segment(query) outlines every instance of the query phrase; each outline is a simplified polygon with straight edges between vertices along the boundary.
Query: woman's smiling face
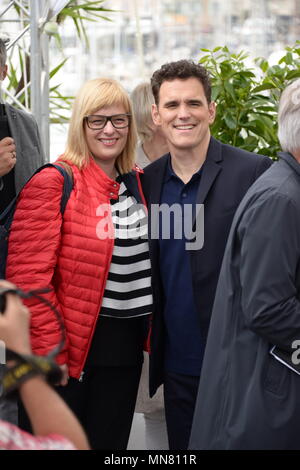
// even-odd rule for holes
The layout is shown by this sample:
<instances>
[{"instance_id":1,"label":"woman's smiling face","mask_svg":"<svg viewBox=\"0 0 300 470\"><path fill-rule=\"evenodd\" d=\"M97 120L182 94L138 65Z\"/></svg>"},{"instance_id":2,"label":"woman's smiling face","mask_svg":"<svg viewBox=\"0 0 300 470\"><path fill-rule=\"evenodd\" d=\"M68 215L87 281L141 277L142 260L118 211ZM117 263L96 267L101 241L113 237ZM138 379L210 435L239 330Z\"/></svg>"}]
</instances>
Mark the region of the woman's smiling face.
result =
<instances>
[{"instance_id":1,"label":"woman's smiling face","mask_svg":"<svg viewBox=\"0 0 300 470\"><path fill-rule=\"evenodd\" d=\"M113 126L111 121L107 121L107 122L103 129L97 130L90 129L86 121L84 122L86 141L90 152L98 164L111 162L114 163L125 147L127 139L129 127L119 128L118 129ZM110 116L126 114L126 111L122 105L118 105L114 105L103 107L95 111L92 115Z\"/></svg>"}]
</instances>

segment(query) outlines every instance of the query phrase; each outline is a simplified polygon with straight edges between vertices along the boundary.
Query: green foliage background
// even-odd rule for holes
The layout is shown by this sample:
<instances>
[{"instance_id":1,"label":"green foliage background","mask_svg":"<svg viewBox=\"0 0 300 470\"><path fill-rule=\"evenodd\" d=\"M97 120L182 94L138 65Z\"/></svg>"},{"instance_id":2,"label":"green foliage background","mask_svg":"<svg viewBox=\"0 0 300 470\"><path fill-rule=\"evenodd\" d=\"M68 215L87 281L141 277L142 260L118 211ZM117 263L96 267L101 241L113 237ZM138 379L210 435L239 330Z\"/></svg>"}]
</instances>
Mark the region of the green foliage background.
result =
<instances>
[{"instance_id":1,"label":"green foliage background","mask_svg":"<svg viewBox=\"0 0 300 470\"><path fill-rule=\"evenodd\" d=\"M276 65L270 66L265 58L255 58L253 66L249 65L249 54L243 51L237 54L230 52L226 46L213 49L201 49L202 53L199 62L210 71L212 82L212 98L217 104L217 113L215 121L212 127L212 134L221 141L247 150L264 154L276 159L276 155L280 148L277 135L277 111L280 94L287 84L293 80L300 77L300 40L293 47L287 47L283 56ZM86 21L111 21L107 14L115 11L103 7L104 0L93 1L77 0L70 0L66 6L52 22L47 24L45 29L49 35L54 37L59 51L63 52L59 30L59 25L64 22L66 18L71 18L79 38L88 45L88 39L85 27ZM63 95L60 91L60 85L52 85L52 79L63 66L68 58L64 58L49 74L50 82L50 118L52 123L67 122L73 97ZM24 57L19 49L19 65L10 63L8 89L13 95L17 95L21 103L25 103L25 94L21 91L24 85L24 70L30 77L30 56ZM19 7L15 5L16 11L20 15Z\"/></svg>"},{"instance_id":2,"label":"green foliage background","mask_svg":"<svg viewBox=\"0 0 300 470\"><path fill-rule=\"evenodd\" d=\"M201 49L203 55L198 62L204 66L210 71L212 82L212 98L217 104L217 117L211 128L213 135L223 142L251 151L267 155L275 159L280 147L277 135L277 114L279 98L282 91L289 83L300 76L300 40L292 47L286 47L286 52L276 65L270 66L265 58L255 58L255 66L249 66L248 54L244 52L237 54L231 53L227 47L217 47L213 50Z\"/></svg>"}]
</instances>

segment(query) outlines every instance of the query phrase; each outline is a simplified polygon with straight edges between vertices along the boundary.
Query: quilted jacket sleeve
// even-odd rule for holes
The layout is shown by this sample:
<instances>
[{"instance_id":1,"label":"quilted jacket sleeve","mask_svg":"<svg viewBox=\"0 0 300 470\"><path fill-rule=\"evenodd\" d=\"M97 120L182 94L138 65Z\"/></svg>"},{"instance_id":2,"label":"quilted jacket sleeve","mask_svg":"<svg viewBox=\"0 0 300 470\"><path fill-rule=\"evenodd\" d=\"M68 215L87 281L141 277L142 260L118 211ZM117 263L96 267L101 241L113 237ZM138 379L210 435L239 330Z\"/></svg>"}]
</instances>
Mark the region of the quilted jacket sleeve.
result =
<instances>
[{"instance_id":1,"label":"quilted jacket sleeve","mask_svg":"<svg viewBox=\"0 0 300 470\"><path fill-rule=\"evenodd\" d=\"M63 176L54 168L47 168L33 177L23 190L20 195L11 229L9 240L6 273L6 278L24 290L47 288L52 290L48 293L43 295L60 311L57 298L53 284L53 278L60 245L62 217L60 211L60 203L63 186ZM26 303L31 312L31 339L33 352L44 356L59 343L61 336L59 325L54 313L45 305L31 298ZM56 358L59 364L67 363L67 350L66 345L64 351Z\"/></svg>"}]
</instances>

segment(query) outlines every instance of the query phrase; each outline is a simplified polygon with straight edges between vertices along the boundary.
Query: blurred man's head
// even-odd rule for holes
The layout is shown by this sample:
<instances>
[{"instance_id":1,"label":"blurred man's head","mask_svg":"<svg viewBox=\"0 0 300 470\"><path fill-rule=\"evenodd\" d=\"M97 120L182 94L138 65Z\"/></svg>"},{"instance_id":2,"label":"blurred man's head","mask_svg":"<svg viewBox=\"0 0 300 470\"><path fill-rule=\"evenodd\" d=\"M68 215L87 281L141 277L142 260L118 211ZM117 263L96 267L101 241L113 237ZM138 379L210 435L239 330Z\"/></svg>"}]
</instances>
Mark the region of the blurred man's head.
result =
<instances>
[{"instance_id":1,"label":"blurred man's head","mask_svg":"<svg viewBox=\"0 0 300 470\"><path fill-rule=\"evenodd\" d=\"M278 136L282 150L290 153L295 156L300 154L300 79L297 79L285 88L285 89L282 93L279 104L278 117Z\"/></svg>"},{"instance_id":2,"label":"blurred man's head","mask_svg":"<svg viewBox=\"0 0 300 470\"><path fill-rule=\"evenodd\" d=\"M5 42L4 40L0 38L0 79L1 81L4 80L7 74L7 67L6 63L7 59L7 54Z\"/></svg>"},{"instance_id":3,"label":"blurred man's head","mask_svg":"<svg viewBox=\"0 0 300 470\"><path fill-rule=\"evenodd\" d=\"M151 140L155 129L155 126L152 117L151 110L154 103L154 98L152 92L150 83L146 82L140 84L132 91L131 96L132 103L137 125L137 128L139 139L142 144L147 140Z\"/></svg>"}]
</instances>

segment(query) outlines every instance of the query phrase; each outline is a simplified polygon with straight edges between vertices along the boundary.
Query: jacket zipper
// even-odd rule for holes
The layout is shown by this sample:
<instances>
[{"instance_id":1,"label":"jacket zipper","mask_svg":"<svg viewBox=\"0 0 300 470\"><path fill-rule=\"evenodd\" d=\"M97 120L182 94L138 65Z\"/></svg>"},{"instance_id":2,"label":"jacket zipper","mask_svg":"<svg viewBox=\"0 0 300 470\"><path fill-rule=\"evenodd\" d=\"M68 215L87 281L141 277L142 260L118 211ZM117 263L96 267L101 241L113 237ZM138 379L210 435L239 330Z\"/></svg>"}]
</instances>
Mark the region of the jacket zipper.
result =
<instances>
[{"instance_id":1,"label":"jacket zipper","mask_svg":"<svg viewBox=\"0 0 300 470\"><path fill-rule=\"evenodd\" d=\"M98 313L95 319L91 335L90 336L88 345L84 359L82 363L83 365L80 374L79 378L79 382L83 382L83 377L85 373L83 369L90 347L91 342L94 334L95 329L102 303L105 286L108 275L112 257L113 251L113 245L112 243L112 248L111 250L110 257L106 273L105 274L105 279L103 285L103 289L100 298L101 299L99 305L98 309ZM138 185L139 193L141 197L143 203L147 211L147 204L144 196L140 179L139 175L139 171L136 171L136 176Z\"/></svg>"},{"instance_id":2,"label":"jacket zipper","mask_svg":"<svg viewBox=\"0 0 300 470\"><path fill-rule=\"evenodd\" d=\"M105 277L104 279L102 292L101 292L99 305L93 326L93 327L89 340L86 352L83 360L82 363L80 375L78 381L83 382L84 371L83 368L85 364L87 356L89 352L91 343L93 337L100 311L103 299L103 296L107 279L111 262L113 252L113 248L114 244L112 242L112 246L109 261L107 269L105 273Z\"/></svg>"}]
</instances>

